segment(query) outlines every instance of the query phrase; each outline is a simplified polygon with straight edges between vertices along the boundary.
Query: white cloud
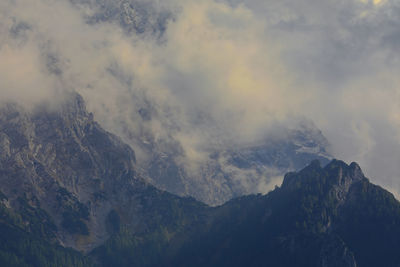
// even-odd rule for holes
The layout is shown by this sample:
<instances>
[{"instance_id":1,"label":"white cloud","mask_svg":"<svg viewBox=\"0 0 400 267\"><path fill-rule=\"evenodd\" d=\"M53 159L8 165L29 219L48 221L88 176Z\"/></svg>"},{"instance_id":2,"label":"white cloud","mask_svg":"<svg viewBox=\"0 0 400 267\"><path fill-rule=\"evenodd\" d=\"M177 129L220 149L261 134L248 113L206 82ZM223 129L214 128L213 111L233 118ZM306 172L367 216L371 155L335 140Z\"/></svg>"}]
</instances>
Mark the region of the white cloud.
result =
<instances>
[{"instance_id":1,"label":"white cloud","mask_svg":"<svg viewBox=\"0 0 400 267\"><path fill-rule=\"evenodd\" d=\"M305 116L315 121L331 141L336 157L349 161L359 161L373 181L389 186L395 191L400 191L399 167L400 151L400 84L397 77L400 70L399 46L400 42L400 4L396 1L339 1L327 0L312 2L308 0L290 1L234 0L230 1L192 0L146 1L159 12L170 10L174 15L168 20L161 39L149 32L127 35L116 20L87 24L88 17L99 12L94 1L84 1L78 5L73 1L40 0L36 1L6 0L0 3L0 93L2 101L18 100L27 105L38 103L61 90L77 90L84 96L90 109L106 128L120 135L133 144L137 142L132 136L180 143L189 158L189 162L201 161L208 156L208 148L231 142L248 142L267 134L276 123L291 124L294 117ZM148 110L152 120L144 120L138 112L142 108ZM136 147L137 152L143 159L145 155ZM113 1L103 0L110 5L116 5Z\"/></svg>"}]
</instances>

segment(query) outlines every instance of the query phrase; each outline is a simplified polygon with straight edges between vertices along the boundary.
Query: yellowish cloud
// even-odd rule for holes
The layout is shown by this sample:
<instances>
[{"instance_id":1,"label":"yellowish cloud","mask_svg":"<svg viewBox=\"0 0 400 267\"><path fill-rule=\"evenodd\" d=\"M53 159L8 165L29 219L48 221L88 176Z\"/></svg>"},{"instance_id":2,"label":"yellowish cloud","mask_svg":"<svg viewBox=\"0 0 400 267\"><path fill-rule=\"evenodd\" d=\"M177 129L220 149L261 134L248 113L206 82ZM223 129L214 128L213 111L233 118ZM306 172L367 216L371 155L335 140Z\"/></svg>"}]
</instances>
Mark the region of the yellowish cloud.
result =
<instances>
[{"instance_id":1,"label":"yellowish cloud","mask_svg":"<svg viewBox=\"0 0 400 267\"><path fill-rule=\"evenodd\" d=\"M39 52L35 46L14 47L6 44L0 47L0 87L1 97L0 101L19 101L29 108L54 95L54 87L57 86L54 80L39 67L43 65Z\"/></svg>"},{"instance_id":2,"label":"yellowish cloud","mask_svg":"<svg viewBox=\"0 0 400 267\"><path fill-rule=\"evenodd\" d=\"M381 5L387 2L387 0L358 0L361 2L365 4L372 3L374 5Z\"/></svg>"}]
</instances>

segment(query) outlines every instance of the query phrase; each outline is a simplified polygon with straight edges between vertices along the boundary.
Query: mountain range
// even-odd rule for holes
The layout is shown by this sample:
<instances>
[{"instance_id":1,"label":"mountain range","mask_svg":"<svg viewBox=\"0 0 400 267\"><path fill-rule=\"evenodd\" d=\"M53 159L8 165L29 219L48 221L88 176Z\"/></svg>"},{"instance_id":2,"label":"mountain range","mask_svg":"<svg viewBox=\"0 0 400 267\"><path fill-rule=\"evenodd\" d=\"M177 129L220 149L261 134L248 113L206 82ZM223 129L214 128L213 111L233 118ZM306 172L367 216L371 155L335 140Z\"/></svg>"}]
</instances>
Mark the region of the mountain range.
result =
<instances>
[{"instance_id":1,"label":"mountain range","mask_svg":"<svg viewBox=\"0 0 400 267\"><path fill-rule=\"evenodd\" d=\"M211 207L191 197L180 197L156 188L137 165L134 151L117 137L103 129L86 109L82 97L72 93L61 106L55 109L43 108L28 111L17 104L2 105L0 112L0 266L390 266L400 266L400 204L388 191L370 183L356 163L348 164L335 159L327 163L314 160L300 171L287 173L281 185L268 193L238 197L216 207ZM236 151L223 151L239 168L246 168L248 162L263 164L263 155L271 155L262 146Z\"/></svg>"}]
</instances>

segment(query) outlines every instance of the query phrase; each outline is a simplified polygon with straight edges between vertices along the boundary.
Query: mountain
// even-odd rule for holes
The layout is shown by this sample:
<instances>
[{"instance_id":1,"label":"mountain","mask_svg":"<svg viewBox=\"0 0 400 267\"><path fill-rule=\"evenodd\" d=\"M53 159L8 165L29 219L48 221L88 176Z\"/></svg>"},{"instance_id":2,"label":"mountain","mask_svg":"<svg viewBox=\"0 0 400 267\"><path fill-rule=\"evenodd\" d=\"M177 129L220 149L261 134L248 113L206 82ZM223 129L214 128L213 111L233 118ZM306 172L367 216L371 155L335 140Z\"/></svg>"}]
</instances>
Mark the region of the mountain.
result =
<instances>
[{"instance_id":1,"label":"mountain","mask_svg":"<svg viewBox=\"0 0 400 267\"><path fill-rule=\"evenodd\" d=\"M3 201L3 217L10 218L6 222L21 231L55 244L86 252L105 242L115 230L115 224L110 228L109 221L121 220L130 232L137 233L149 231L160 224L157 217L161 213L165 213L167 217L176 214L171 210L177 204L176 213L193 205L200 209L205 205L193 201L182 199L156 189L148 183L136 173L135 156L133 150L113 135L103 130L93 119L93 115L87 112L82 97L72 93L61 106L55 110L42 108L29 112L15 104L3 105L0 110L0 189ZM162 202L168 202L168 206L163 206Z\"/></svg>"},{"instance_id":2,"label":"mountain","mask_svg":"<svg viewBox=\"0 0 400 267\"><path fill-rule=\"evenodd\" d=\"M117 137L105 131L86 110L83 99L78 94L70 94L58 108L39 108L30 112L15 104L3 105L0 109L0 266L362 266L400 266L400 204L388 191L370 183L356 163L348 165L341 161L333 160L323 168L317 160L300 171L286 174L281 186L266 195L253 195L237 198L217 207L210 207L191 198L178 197L156 188L143 178L135 160L135 152Z\"/></svg>"},{"instance_id":3,"label":"mountain","mask_svg":"<svg viewBox=\"0 0 400 267\"><path fill-rule=\"evenodd\" d=\"M152 251L153 261L156 256L160 257L159 261L145 266L325 266L359 267L376 266L400 266L399 252L400 246L400 204L388 191L370 183L356 163L348 165L341 161L333 160L323 169L317 160L297 173L287 173L281 187L264 196L260 195L247 196L235 199L217 208L210 208L204 224L197 224L195 228L166 241L159 237L155 240L151 238L139 245L131 246L133 252L138 247L155 248L155 243L162 247ZM117 248L121 251L117 241L109 241L100 250L104 262L108 262L108 266L117 266L115 261L108 261L107 251L113 256ZM119 259L128 258L121 253ZM120 266L130 266L127 262Z\"/></svg>"},{"instance_id":4,"label":"mountain","mask_svg":"<svg viewBox=\"0 0 400 267\"><path fill-rule=\"evenodd\" d=\"M327 164L331 158L329 151L329 143L319 130L310 121L304 121L294 129L283 129L279 138L269 136L253 144L216 147L207 151L208 159L200 163L194 171L187 168L181 159L185 157L182 150L177 142L166 152L164 144L150 143L142 146L151 157L148 161L139 164L144 171L143 175L153 184L162 189L181 196L191 196L211 206L220 205L233 198L250 194L265 193L271 190L271 183L280 183L272 180L279 180L287 172L303 169L310 161L317 159L323 164Z\"/></svg>"}]
</instances>

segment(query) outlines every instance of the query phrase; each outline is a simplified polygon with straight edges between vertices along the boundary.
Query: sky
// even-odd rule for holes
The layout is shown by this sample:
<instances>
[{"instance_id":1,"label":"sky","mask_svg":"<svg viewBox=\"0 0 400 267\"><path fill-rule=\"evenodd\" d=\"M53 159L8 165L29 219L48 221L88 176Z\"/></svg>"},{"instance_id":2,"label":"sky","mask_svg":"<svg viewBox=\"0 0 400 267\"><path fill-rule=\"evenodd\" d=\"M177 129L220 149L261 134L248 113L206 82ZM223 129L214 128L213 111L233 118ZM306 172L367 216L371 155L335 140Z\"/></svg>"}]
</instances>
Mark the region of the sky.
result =
<instances>
[{"instance_id":1,"label":"sky","mask_svg":"<svg viewBox=\"0 0 400 267\"><path fill-rule=\"evenodd\" d=\"M134 1L88 0L1 0L0 8L0 102L16 101L28 107L57 102L66 91L78 91L85 99L89 109L106 129L120 136L133 146L140 159L146 160L146 154L135 146L138 135L143 140L151 137L167 147L175 141L182 146L187 164L201 162L208 157L207 151L212 147L253 143L272 133L278 124L292 129L303 117L313 121L330 142L333 156L348 162L357 161L371 181L383 186L399 196L400 184L400 0L298 0L294 1L284 0L138 0ZM121 14L127 7L131 12Z\"/></svg>"}]
</instances>

